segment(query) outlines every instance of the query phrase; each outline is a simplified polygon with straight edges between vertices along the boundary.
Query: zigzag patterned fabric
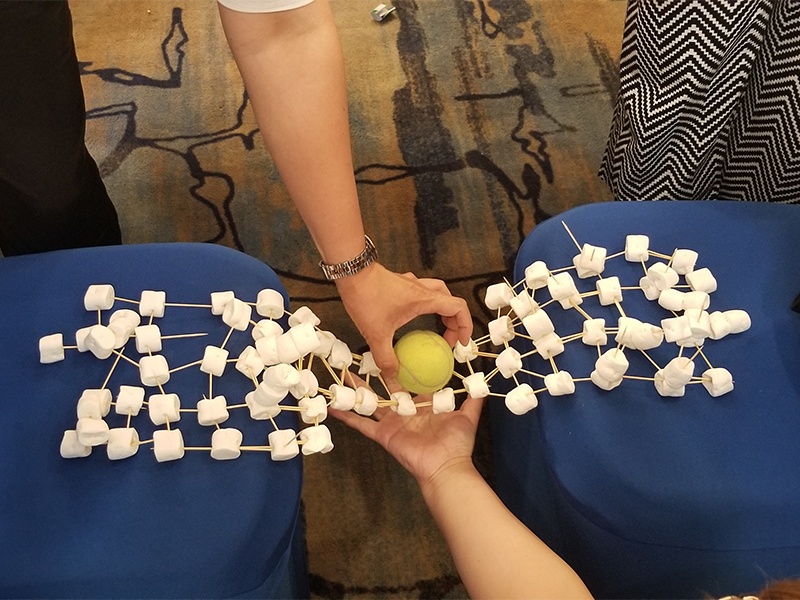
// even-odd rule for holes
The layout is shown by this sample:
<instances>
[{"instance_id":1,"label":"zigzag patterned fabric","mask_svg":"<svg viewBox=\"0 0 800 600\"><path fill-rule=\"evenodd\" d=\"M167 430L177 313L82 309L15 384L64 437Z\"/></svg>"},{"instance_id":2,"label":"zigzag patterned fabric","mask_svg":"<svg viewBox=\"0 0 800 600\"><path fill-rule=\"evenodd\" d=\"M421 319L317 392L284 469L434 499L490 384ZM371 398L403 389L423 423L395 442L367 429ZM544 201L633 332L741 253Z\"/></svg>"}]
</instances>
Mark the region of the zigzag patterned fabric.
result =
<instances>
[{"instance_id":1,"label":"zigzag patterned fabric","mask_svg":"<svg viewBox=\"0 0 800 600\"><path fill-rule=\"evenodd\" d=\"M620 90L615 107L609 140L599 173L619 200L685 199L726 199L800 203L800 0L629 0L620 61Z\"/></svg>"}]
</instances>

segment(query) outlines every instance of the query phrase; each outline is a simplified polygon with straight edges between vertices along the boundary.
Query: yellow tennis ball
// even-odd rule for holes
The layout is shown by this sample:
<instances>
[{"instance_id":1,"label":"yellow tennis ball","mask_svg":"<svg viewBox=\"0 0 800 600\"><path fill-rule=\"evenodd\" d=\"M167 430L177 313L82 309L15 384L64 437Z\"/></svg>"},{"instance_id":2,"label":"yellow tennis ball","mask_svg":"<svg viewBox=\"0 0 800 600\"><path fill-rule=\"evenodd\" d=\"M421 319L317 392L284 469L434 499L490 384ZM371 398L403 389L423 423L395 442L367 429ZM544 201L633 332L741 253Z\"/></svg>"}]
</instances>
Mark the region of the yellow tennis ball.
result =
<instances>
[{"instance_id":1,"label":"yellow tennis ball","mask_svg":"<svg viewBox=\"0 0 800 600\"><path fill-rule=\"evenodd\" d=\"M398 382L408 391L417 394L425 394L435 392L443 388L451 379L454 367L454 359L452 350L445 339L432 331L416 330L408 333L401 337L395 345L394 349L399 363Z\"/></svg>"}]
</instances>

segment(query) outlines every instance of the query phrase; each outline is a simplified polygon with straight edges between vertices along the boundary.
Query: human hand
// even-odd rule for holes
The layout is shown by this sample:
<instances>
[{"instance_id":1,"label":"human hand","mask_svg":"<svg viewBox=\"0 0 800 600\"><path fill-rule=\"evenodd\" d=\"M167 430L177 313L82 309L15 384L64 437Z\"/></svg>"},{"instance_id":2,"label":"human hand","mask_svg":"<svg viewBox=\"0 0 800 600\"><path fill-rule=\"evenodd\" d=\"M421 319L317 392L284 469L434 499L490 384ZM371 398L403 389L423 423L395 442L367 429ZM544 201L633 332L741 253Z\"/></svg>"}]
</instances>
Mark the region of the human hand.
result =
<instances>
[{"instance_id":1,"label":"human hand","mask_svg":"<svg viewBox=\"0 0 800 600\"><path fill-rule=\"evenodd\" d=\"M355 275L337 280L336 284L346 310L369 346L377 365L381 369L383 377L392 392L402 389L396 381L398 365L393 348L393 338L397 329L419 316L427 314L439 314L446 328L443 335L452 348L458 340L466 346L472 333L472 320L465 300L452 295L442 280L434 279L420 279L410 273L400 274L388 270L377 262Z\"/></svg>"}]
</instances>

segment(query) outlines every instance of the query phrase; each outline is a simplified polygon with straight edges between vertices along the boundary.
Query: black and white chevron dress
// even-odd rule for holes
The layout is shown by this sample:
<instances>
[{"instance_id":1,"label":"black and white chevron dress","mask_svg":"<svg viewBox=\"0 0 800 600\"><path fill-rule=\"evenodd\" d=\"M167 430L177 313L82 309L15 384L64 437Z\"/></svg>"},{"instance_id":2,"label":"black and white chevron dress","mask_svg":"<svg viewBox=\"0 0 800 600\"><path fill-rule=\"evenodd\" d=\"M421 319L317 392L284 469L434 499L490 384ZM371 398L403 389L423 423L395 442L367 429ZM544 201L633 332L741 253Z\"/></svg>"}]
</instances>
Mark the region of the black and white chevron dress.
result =
<instances>
[{"instance_id":1,"label":"black and white chevron dress","mask_svg":"<svg viewBox=\"0 0 800 600\"><path fill-rule=\"evenodd\" d=\"M629 0L620 63L620 90L615 107L610 135L599 174L619 200L680 199L730 199L792 203L800 201L800 0Z\"/></svg>"}]
</instances>

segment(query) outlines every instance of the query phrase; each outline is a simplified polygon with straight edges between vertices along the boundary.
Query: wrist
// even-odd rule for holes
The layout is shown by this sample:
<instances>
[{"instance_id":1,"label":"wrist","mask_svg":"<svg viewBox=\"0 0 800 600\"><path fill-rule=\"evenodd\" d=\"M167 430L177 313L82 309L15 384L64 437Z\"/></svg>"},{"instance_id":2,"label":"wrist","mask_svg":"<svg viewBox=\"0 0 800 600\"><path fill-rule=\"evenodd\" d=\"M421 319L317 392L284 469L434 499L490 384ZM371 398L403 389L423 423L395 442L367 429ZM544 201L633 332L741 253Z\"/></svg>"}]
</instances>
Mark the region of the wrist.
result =
<instances>
[{"instance_id":1,"label":"wrist","mask_svg":"<svg viewBox=\"0 0 800 600\"><path fill-rule=\"evenodd\" d=\"M378 257L377 249L371 239L365 235L363 248L361 252L341 262L330 263L322 260L318 263L326 279L334 281L339 281L357 275L366 269L376 261Z\"/></svg>"},{"instance_id":2,"label":"wrist","mask_svg":"<svg viewBox=\"0 0 800 600\"><path fill-rule=\"evenodd\" d=\"M470 456L463 456L448 460L431 474L416 480L426 502L430 506L440 498L445 498L462 484L467 484L475 478L484 481L475 467Z\"/></svg>"}]
</instances>

